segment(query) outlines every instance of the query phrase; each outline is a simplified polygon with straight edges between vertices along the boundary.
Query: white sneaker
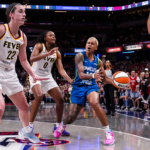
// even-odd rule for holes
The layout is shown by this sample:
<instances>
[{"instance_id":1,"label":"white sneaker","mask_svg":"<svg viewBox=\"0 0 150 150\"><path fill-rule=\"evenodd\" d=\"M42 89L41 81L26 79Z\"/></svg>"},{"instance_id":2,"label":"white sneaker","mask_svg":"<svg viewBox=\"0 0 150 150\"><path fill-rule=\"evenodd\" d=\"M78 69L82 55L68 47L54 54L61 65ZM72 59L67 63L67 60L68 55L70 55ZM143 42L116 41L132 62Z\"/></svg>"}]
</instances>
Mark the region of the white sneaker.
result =
<instances>
[{"instance_id":1,"label":"white sneaker","mask_svg":"<svg viewBox=\"0 0 150 150\"><path fill-rule=\"evenodd\" d=\"M21 129L18 134L19 136L19 138L23 139L27 139L33 143L40 143L40 141L38 137L37 137L33 131L32 129L31 132L27 133L26 133L24 129Z\"/></svg>"},{"instance_id":2,"label":"white sneaker","mask_svg":"<svg viewBox=\"0 0 150 150\"><path fill-rule=\"evenodd\" d=\"M141 102L145 104L147 104L149 103L145 100L144 100L143 96L141 96L142 100Z\"/></svg>"},{"instance_id":3,"label":"white sneaker","mask_svg":"<svg viewBox=\"0 0 150 150\"><path fill-rule=\"evenodd\" d=\"M136 109L136 107L132 107L131 109L130 107L130 111L135 111Z\"/></svg>"},{"instance_id":4,"label":"white sneaker","mask_svg":"<svg viewBox=\"0 0 150 150\"><path fill-rule=\"evenodd\" d=\"M126 111L128 111L128 108L123 109Z\"/></svg>"}]
</instances>

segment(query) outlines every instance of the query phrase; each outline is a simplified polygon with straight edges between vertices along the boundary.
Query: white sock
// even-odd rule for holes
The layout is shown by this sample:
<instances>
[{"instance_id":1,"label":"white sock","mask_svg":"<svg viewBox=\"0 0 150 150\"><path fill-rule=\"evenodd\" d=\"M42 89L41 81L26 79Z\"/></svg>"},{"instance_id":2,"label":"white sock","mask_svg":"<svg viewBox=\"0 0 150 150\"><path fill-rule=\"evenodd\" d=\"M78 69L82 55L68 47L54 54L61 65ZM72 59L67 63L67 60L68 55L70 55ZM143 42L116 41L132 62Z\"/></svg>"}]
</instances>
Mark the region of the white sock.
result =
<instances>
[{"instance_id":1,"label":"white sock","mask_svg":"<svg viewBox=\"0 0 150 150\"><path fill-rule=\"evenodd\" d=\"M56 127L59 127L60 123L56 123Z\"/></svg>"},{"instance_id":2,"label":"white sock","mask_svg":"<svg viewBox=\"0 0 150 150\"><path fill-rule=\"evenodd\" d=\"M25 126L27 127L24 127L25 132L27 133L31 132L31 130L30 126Z\"/></svg>"},{"instance_id":3,"label":"white sock","mask_svg":"<svg viewBox=\"0 0 150 150\"><path fill-rule=\"evenodd\" d=\"M103 128L105 131L106 132L110 132L109 124L108 126L104 126Z\"/></svg>"},{"instance_id":4,"label":"white sock","mask_svg":"<svg viewBox=\"0 0 150 150\"><path fill-rule=\"evenodd\" d=\"M29 126L33 128L33 122L29 122Z\"/></svg>"}]
</instances>

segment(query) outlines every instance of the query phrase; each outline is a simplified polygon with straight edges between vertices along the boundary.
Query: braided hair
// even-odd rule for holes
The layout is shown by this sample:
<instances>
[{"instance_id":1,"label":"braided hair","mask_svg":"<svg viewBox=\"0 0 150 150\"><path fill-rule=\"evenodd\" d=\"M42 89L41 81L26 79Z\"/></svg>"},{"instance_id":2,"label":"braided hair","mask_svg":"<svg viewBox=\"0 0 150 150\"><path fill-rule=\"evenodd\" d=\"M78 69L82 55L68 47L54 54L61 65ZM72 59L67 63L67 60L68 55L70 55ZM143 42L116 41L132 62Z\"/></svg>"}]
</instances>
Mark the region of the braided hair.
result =
<instances>
[{"instance_id":1,"label":"braided hair","mask_svg":"<svg viewBox=\"0 0 150 150\"><path fill-rule=\"evenodd\" d=\"M40 43L44 43L44 44L46 48L46 43L45 38L48 32L52 32L54 31L50 31L46 30L47 31L42 32L39 36L35 41L35 44ZM56 44L55 45L54 43L51 47L51 49L58 46Z\"/></svg>"}]
</instances>

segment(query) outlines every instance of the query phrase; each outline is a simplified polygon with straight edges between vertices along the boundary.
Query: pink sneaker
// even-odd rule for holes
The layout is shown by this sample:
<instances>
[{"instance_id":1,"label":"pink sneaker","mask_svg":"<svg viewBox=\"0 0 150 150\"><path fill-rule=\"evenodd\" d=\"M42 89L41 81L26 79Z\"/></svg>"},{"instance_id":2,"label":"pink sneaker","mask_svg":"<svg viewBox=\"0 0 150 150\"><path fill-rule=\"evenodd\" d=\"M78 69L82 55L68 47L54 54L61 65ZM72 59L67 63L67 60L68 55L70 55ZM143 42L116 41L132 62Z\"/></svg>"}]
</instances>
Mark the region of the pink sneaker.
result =
<instances>
[{"instance_id":1,"label":"pink sneaker","mask_svg":"<svg viewBox=\"0 0 150 150\"><path fill-rule=\"evenodd\" d=\"M113 132L111 130L110 132L106 132L106 139L104 143L106 145L110 145L114 144L115 141Z\"/></svg>"},{"instance_id":2,"label":"pink sneaker","mask_svg":"<svg viewBox=\"0 0 150 150\"><path fill-rule=\"evenodd\" d=\"M65 130L66 126L62 126L62 124L61 122L59 126L54 132L54 136L55 138L59 138L64 130Z\"/></svg>"}]
</instances>

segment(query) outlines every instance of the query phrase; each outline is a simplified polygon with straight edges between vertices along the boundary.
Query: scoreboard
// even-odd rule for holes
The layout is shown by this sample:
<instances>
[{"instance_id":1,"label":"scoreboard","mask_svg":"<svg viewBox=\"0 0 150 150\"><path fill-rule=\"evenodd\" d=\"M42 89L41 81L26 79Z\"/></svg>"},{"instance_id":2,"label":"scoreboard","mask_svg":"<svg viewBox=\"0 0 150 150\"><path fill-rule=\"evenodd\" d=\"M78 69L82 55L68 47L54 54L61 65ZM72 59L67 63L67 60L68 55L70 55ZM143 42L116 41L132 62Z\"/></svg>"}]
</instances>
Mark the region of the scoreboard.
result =
<instances>
[{"instance_id":1,"label":"scoreboard","mask_svg":"<svg viewBox=\"0 0 150 150\"><path fill-rule=\"evenodd\" d=\"M127 5L122 6L108 7L94 7L90 6L92 7L88 6L65 6L49 5L25 5L23 6L27 9L37 10L35 9L48 10L53 10L68 11L118 11L134 8L143 6L150 5L150 0L149 1L145 1L137 3L135 3ZM0 4L0 9L6 9L9 5L10 4Z\"/></svg>"}]
</instances>

